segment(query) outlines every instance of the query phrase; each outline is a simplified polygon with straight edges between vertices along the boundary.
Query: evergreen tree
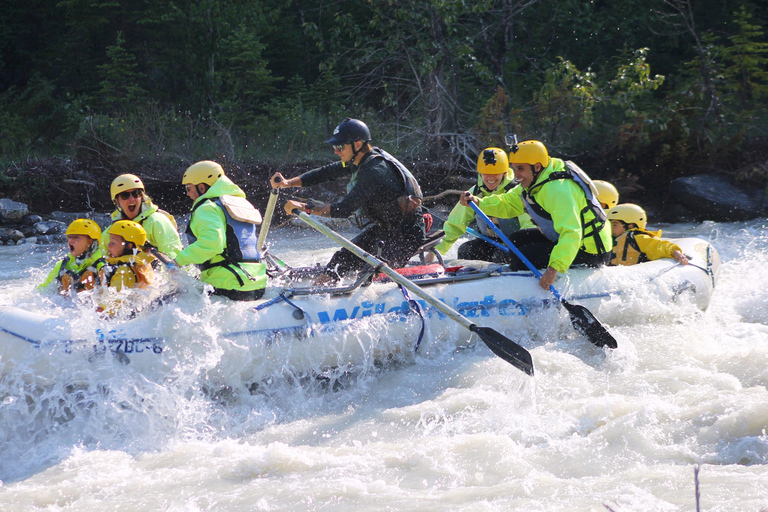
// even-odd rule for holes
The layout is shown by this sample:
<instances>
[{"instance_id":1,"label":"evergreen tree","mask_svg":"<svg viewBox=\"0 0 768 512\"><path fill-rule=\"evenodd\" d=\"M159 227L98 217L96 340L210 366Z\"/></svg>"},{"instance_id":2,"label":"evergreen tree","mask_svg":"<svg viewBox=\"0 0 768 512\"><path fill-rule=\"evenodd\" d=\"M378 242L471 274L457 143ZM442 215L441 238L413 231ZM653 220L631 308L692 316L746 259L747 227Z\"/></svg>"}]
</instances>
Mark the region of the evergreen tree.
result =
<instances>
[{"instance_id":1,"label":"evergreen tree","mask_svg":"<svg viewBox=\"0 0 768 512\"><path fill-rule=\"evenodd\" d=\"M115 45L108 46L106 51L108 63L98 66L98 74L101 79L99 83L100 87L97 94L98 102L101 106L112 113L124 112L134 107L136 103L149 97L147 91L138 86L141 74L136 71L136 59L124 47L122 32L118 32Z\"/></svg>"},{"instance_id":2,"label":"evergreen tree","mask_svg":"<svg viewBox=\"0 0 768 512\"><path fill-rule=\"evenodd\" d=\"M764 37L764 32L760 26L750 23L751 16L743 5L739 10L734 13L736 25L738 29L737 33L728 37L731 44L722 49L721 54L725 62L729 64L723 70L723 75L729 86L737 95L739 103L747 109L759 103L763 99L768 98L768 42L761 42Z\"/></svg>"}]
</instances>

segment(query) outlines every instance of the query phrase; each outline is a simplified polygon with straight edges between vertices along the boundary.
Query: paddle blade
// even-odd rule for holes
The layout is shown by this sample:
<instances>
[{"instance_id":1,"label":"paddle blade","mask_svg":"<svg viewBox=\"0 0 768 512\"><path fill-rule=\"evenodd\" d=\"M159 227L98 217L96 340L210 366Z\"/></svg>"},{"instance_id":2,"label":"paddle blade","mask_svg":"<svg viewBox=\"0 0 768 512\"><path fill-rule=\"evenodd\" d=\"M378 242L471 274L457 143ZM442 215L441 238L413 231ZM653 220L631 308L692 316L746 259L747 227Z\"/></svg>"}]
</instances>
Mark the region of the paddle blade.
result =
<instances>
[{"instance_id":1,"label":"paddle blade","mask_svg":"<svg viewBox=\"0 0 768 512\"><path fill-rule=\"evenodd\" d=\"M569 303L564 300L560 301L569 313L572 324L577 331L588 338L590 342L599 347L617 348L617 343L615 339L591 312L583 306Z\"/></svg>"},{"instance_id":2,"label":"paddle blade","mask_svg":"<svg viewBox=\"0 0 768 512\"><path fill-rule=\"evenodd\" d=\"M534 372L532 357L528 351L519 345L493 329L488 327L480 327L473 324L470 328L471 331L476 333L489 348L493 353L527 374L533 376Z\"/></svg>"}]
</instances>

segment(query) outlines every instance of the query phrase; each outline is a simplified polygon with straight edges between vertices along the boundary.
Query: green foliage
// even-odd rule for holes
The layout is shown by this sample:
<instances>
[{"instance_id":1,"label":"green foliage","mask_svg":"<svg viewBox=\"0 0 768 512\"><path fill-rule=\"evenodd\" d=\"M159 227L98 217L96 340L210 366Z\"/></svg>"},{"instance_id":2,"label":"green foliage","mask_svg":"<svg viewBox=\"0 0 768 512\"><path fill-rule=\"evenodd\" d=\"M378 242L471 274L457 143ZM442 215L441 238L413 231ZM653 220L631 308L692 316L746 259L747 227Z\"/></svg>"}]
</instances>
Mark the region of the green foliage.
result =
<instances>
[{"instance_id":1,"label":"green foliage","mask_svg":"<svg viewBox=\"0 0 768 512\"><path fill-rule=\"evenodd\" d=\"M64 145L75 130L80 114L80 101L72 98L67 94L59 96L53 83L37 73L22 91L12 87L0 94L0 146L4 157L19 158L38 154L43 151L56 153L62 151Z\"/></svg>"},{"instance_id":2,"label":"green foliage","mask_svg":"<svg viewBox=\"0 0 768 512\"><path fill-rule=\"evenodd\" d=\"M533 101L537 106L538 130L548 141L556 141L567 138L579 129L592 127L593 119L593 110L597 95L596 75L589 70L581 72L569 61L559 58L557 62L546 70L544 83L540 91L534 95Z\"/></svg>"},{"instance_id":3,"label":"green foliage","mask_svg":"<svg viewBox=\"0 0 768 512\"><path fill-rule=\"evenodd\" d=\"M504 123L505 113L508 102L506 92L500 87L498 87L495 95L488 100L481 111L474 129L477 136L480 148L491 147L497 147L501 148L505 147L505 142L506 128Z\"/></svg>"},{"instance_id":4,"label":"green foliage","mask_svg":"<svg viewBox=\"0 0 768 512\"><path fill-rule=\"evenodd\" d=\"M759 1L671 0L649 6L644 0L519 2L492 0L341 0L331 3L314 0L145 0L139 3L110 0L38 0L33 10L14 1L0 12L0 146L5 160L37 154L70 154L108 166L143 158L181 162L199 157L237 159L327 158L322 142L343 116L363 117L374 129L377 142L398 153L453 168L473 166L472 156L485 145L500 145L504 131L542 140L556 153L588 157L635 175L675 166L661 180L713 158L735 158L726 151L747 137L764 133L768 92L768 38L764 30L768 14Z\"/></svg>"},{"instance_id":5,"label":"green foliage","mask_svg":"<svg viewBox=\"0 0 768 512\"><path fill-rule=\"evenodd\" d=\"M608 88L611 93L610 100L611 104L624 108L626 117L636 117L640 115L638 101L648 98L648 93L658 89L664 82L665 77L657 74L651 79L650 66L647 61L648 48L641 48L634 51L634 60L619 66L615 78L608 83Z\"/></svg>"},{"instance_id":6,"label":"green foliage","mask_svg":"<svg viewBox=\"0 0 768 512\"><path fill-rule=\"evenodd\" d=\"M728 64L723 70L723 75L728 88L736 93L738 103L746 109L752 108L768 97L768 42L760 42L764 37L764 32L759 25L751 24L752 15L748 14L745 6L734 13L735 18L734 22L738 28L736 33L728 37L731 44L722 49L721 54L724 61Z\"/></svg>"},{"instance_id":7,"label":"green foliage","mask_svg":"<svg viewBox=\"0 0 768 512\"><path fill-rule=\"evenodd\" d=\"M222 41L223 70L218 74L221 85L219 93L221 113L217 116L222 123L229 126L240 126L246 129L253 129L255 124L260 120L264 122L264 109L262 103L271 96L275 89L274 84L277 80L267 68L267 63L262 56L264 48L257 35L242 25Z\"/></svg>"},{"instance_id":8,"label":"green foliage","mask_svg":"<svg viewBox=\"0 0 768 512\"><path fill-rule=\"evenodd\" d=\"M139 86L141 75L136 72L137 63L135 57L125 49L122 32L118 32L115 45L106 47L106 54L109 61L102 65L98 66L98 75L101 79L100 88L97 94L98 101L103 110L110 112L126 111L134 107L136 103L148 99L148 92Z\"/></svg>"}]
</instances>

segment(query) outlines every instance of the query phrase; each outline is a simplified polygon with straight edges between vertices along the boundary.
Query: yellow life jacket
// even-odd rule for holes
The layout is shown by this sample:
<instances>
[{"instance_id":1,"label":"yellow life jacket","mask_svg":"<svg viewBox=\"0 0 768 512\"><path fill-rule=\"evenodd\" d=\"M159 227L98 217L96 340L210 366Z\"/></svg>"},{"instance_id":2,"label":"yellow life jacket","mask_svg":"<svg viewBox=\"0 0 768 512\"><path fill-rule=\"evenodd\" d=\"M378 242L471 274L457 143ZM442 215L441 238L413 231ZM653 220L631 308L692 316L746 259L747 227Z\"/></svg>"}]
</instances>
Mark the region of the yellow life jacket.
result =
<instances>
[{"instance_id":1,"label":"yellow life jacket","mask_svg":"<svg viewBox=\"0 0 768 512\"><path fill-rule=\"evenodd\" d=\"M610 264L615 266L622 265L628 266L649 261L648 257L640 248L635 238L635 234L642 234L654 237L653 233L636 228L631 230L626 231L615 240Z\"/></svg>"},{"instance_id":2,"label":"yellow life jacket","mask_svg":"<svg viewBox=\"0 0 768 512\"><path fill-rule=\"evenodd\" d=\"M151 264L154 257L143 252L140 252L134 255L121 256L117 258L108 258L107 263L102 269L100 273L101 282L105 285L119 290L137 287L144 288L152 282L154 274Z\"/></svg>"}]
</instances>

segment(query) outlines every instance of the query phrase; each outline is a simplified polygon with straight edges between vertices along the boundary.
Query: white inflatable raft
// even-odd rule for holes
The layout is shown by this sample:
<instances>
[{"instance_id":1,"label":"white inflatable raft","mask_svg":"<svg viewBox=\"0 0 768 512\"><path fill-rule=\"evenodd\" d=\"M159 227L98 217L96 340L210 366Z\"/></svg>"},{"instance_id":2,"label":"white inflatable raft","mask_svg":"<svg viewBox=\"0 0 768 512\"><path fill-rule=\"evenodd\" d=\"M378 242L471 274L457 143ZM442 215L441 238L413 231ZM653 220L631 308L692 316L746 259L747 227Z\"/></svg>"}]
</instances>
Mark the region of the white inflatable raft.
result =
<instances>
[{"instance_id":1,"label":"white inflatable raft","mask_svg":"<svg viewBox=\"0 0 768 512\"><path fill-rule=\"evenodd\" d=\"M342 295L317 294L301 295L291 290L270 289L262 301L238 303L216 298L192 313L172 303L121 322L106 320L90 315L84 319L72 316L78 311L37 312L11 306L0 307L0 376L23 360L37 371L55 371L55 363L74 355L80 364L104 363L127 364L140 371L168 370L184 362L185 357L211 349L211 342L216 344L216 357L228 360L227 371L238 370L245 381L258 381L283 372L300 373L345 366L373 359L412 357L418 344L420 355L468 344L472 334L421 300L409 301L398 285L383 280ZM700 238L674 239L691 261L685 267L671 260L658 260L629 267L575 268L557 279L555 286L570 303L584 305L606 326L646 322L655 302L659 313L680 308L705 310L717 283L720 259L716 249ZM516 333L540 323L570 325L568 316L550 292L542 290L530 272L508 272L498 265L472 265L414 279L424 290L478 324L506 333ZM632 307L636 301L643 301L642 312Z\"/></svg>"}]
</instances>

